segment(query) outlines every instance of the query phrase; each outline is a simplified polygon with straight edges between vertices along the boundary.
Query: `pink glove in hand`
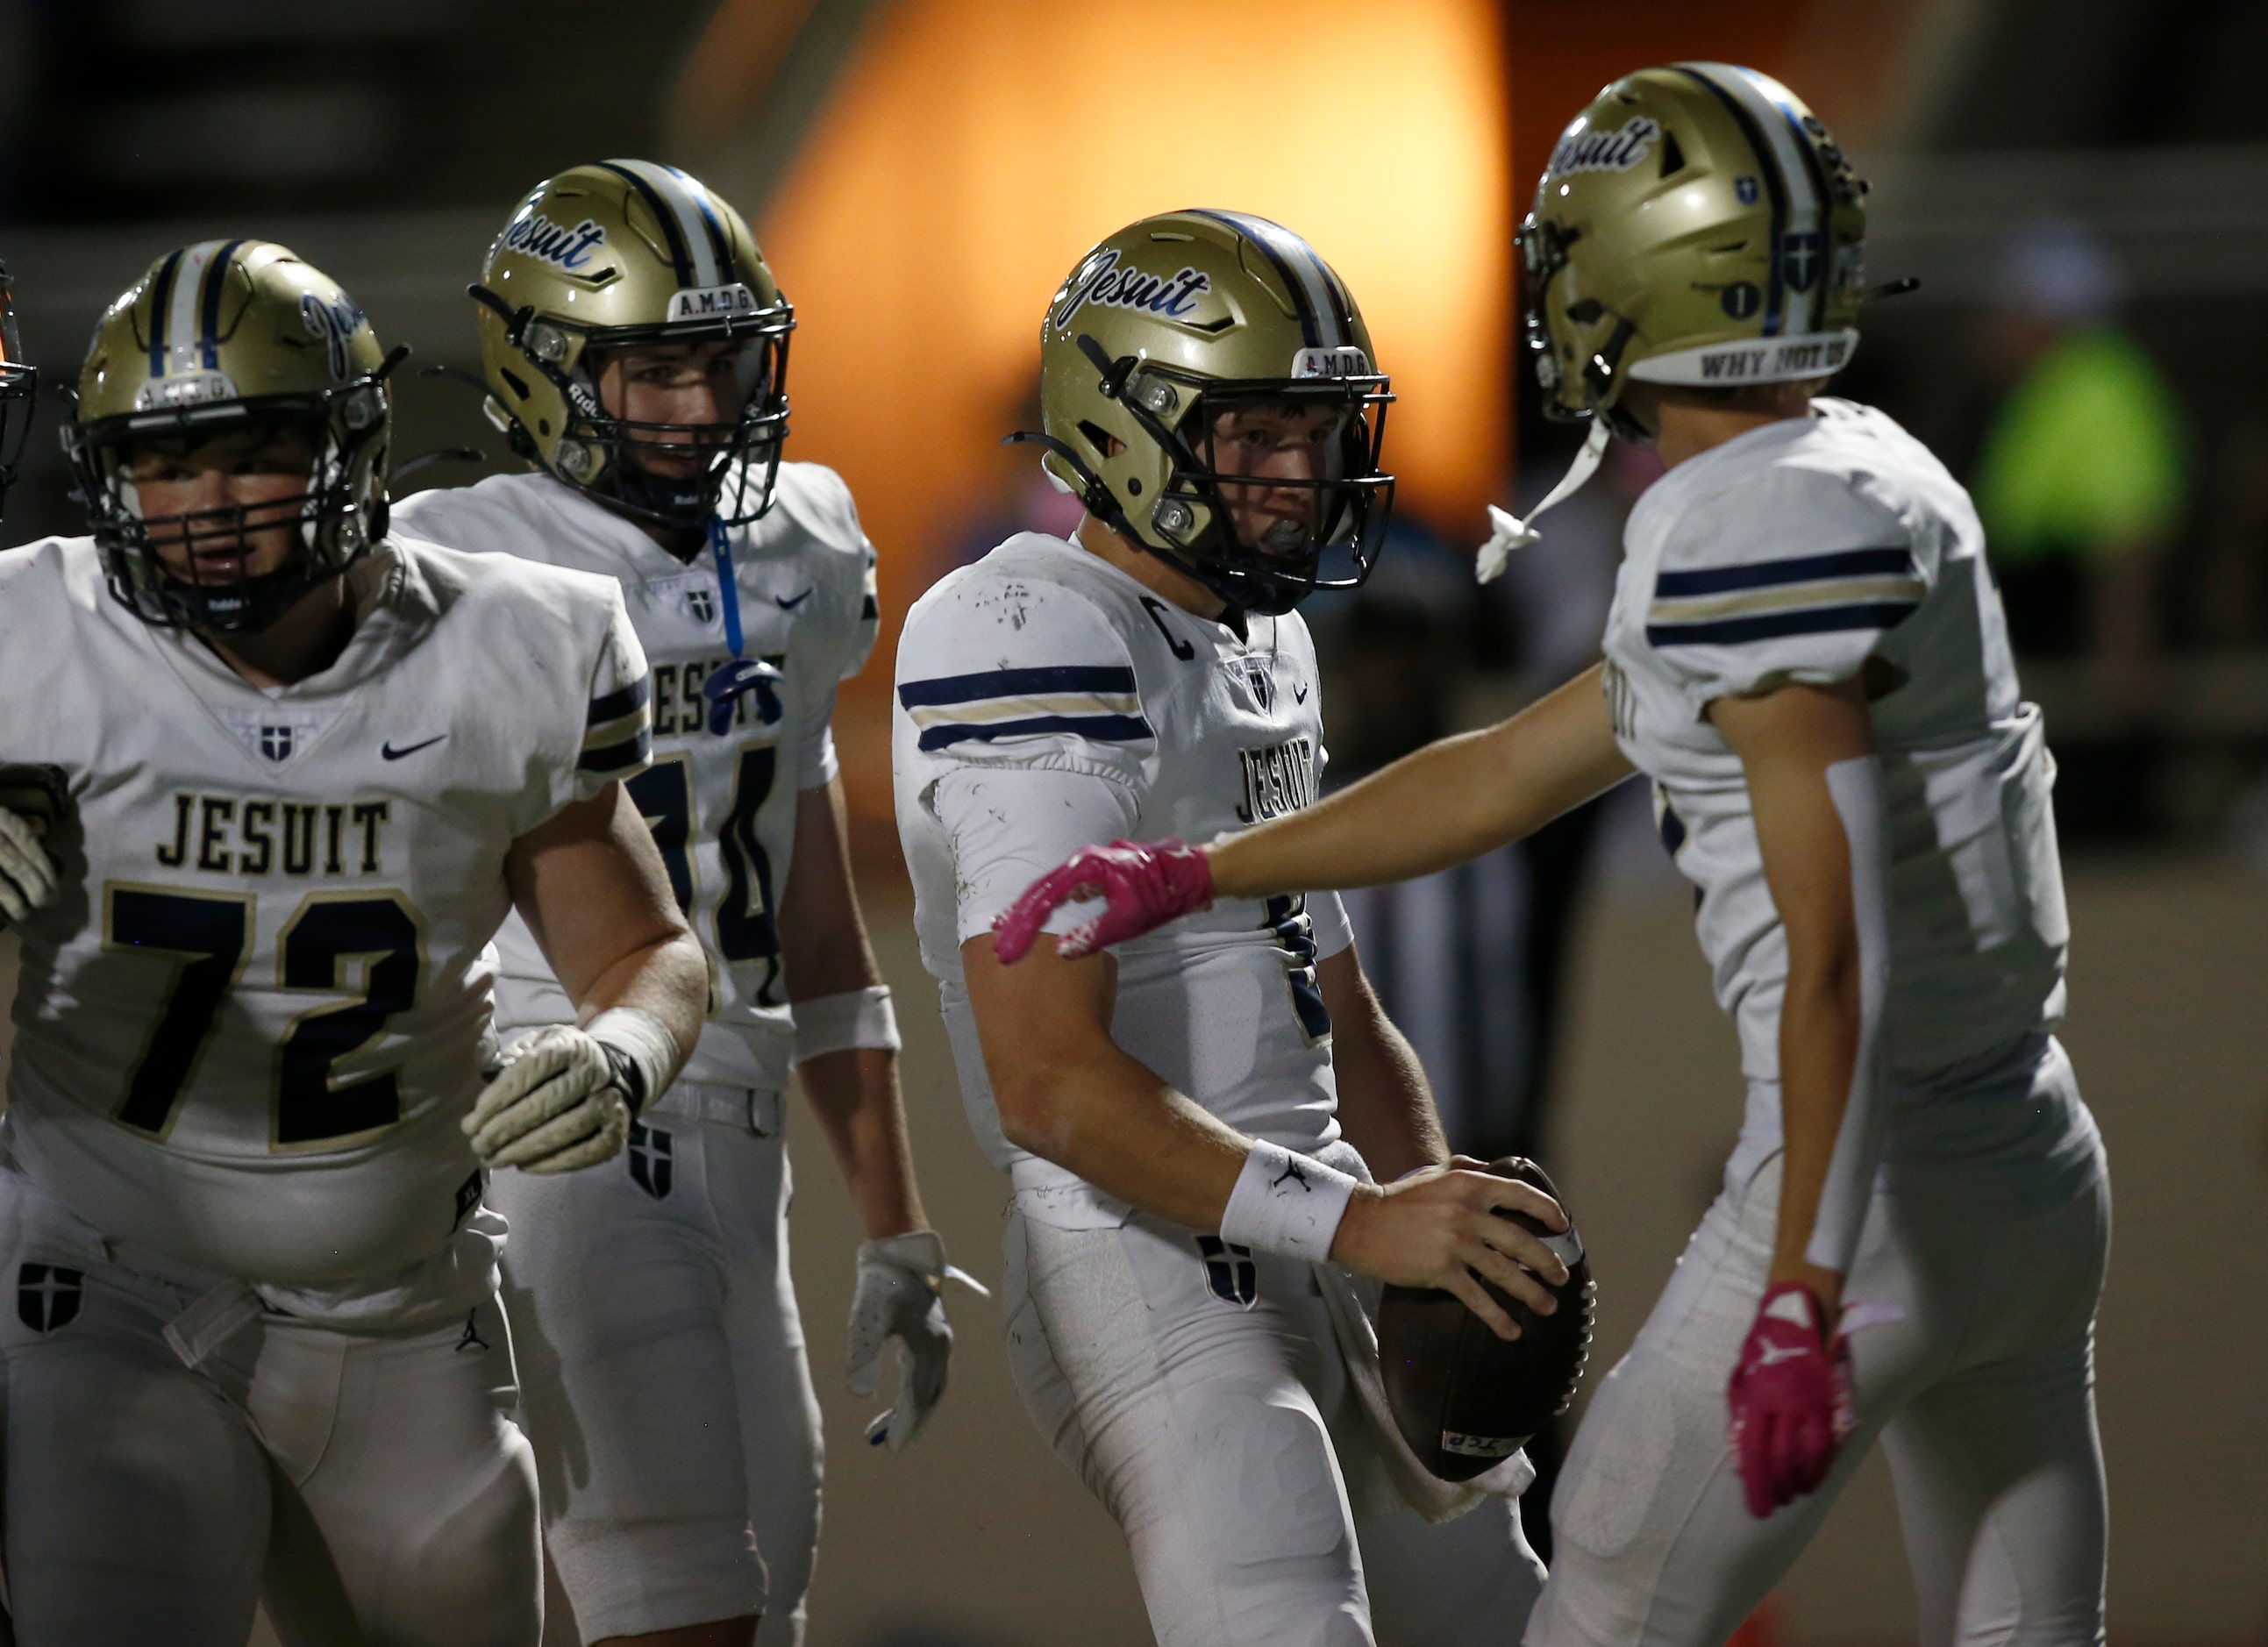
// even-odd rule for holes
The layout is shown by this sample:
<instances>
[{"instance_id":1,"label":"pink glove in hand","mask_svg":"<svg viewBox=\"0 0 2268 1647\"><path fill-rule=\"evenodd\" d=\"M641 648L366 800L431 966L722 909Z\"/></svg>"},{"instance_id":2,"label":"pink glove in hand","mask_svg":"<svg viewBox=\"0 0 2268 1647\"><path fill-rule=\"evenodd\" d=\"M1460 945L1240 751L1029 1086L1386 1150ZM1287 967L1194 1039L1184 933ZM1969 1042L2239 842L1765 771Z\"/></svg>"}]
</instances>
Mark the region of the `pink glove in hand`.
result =
<instances>
[{"instance_id":1,"label":"pink glove in hand","mask_svg":"<svg viewBox=\"0 0 2268 1647\"><path fill-rule=\"evenodd\" d=\"M1788 1281L1767 1288L1729 1385L1732 1445L1750 1513L1759 1518L1822 1485L1841 1445L1856 1430L1851 1360L1846 1339L1828 1337L1819 1300L1806 1285Z\"/></svg>"},{"instance_id":2,"label":"pink glove in hand","mask_svg":"<svg viewBox=\"0 0 2268 1647\"><path fill-rule=\"evenodd\" d=\"M1175 838L1145 843L1115 841L1107 846L1085 848L1033 884L993 923L997 956L1003 964L1013 964L1026 953L1047 921L1065 902L1099 897L1107 900L1107 908L1094 918L1071 930L1059 939L1058 953L1065 959L1079 959L1099 949L1138 937L1188 913L1210 908L1213 897L1211 874L1205 853Z\"/></svg>"}]
</instances>

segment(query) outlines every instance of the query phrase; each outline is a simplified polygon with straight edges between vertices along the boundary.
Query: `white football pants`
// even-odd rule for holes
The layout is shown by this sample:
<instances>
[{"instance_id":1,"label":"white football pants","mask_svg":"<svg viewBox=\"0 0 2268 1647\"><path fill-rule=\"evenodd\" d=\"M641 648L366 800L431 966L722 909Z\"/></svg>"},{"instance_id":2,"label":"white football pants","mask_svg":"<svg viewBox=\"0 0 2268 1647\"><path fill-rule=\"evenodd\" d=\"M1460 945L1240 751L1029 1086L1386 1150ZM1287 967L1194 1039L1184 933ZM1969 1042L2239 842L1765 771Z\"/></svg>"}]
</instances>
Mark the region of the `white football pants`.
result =
<instances>
[{"instance_id":1,"label":"white football pants","mask_svg":"<svg viewBox=\"0 0 2268 1647\"><path fill-rule=\"evenodd\" d=\"M786 1218L792 1191L777 1093L679 1084L637 1126L622 1157L585 1172L541 1177L507 1171L495 1176L490 1200L505 1214L504 1294L520 1361L524 1420L536 1452L547 1546L585 1642L762 1613L760 1647L800 1642L820 1522L821 1421L790 1271Z\"/></svg>"},{"instance_id":2,"label":"white football pants","mask_svg":"<svg viewBox=\"0 0 2268 1647\"><path fill-rule=\"evenodd\" d=\"M2109 1247L2108 1173L2062 1049L2050 1042L2039 1062L2013 1072L2014 1091L1979 1093L2070 1116L2073 1126L2056 1157L2017 1151L1949 1162L1891 1159L1888 1189L1877 1188L1845 1293L1852 1303L1893 1306L1901 1318L1852 1336L1859 1427L1823 1488L1760 1521L1749 1515L1727 1443L1727 1383L1764 1290L1773 1244L1781 1164L1778 1155L1712 1204L1631 1349L1599 1388L1579 1429L1553 1496L1554 1568L1525 1638L1530 1647L1712 1647L1726 1639L1790 1568L1878 1435L1891 1467L1926 1647L2090 1647L2103 1641L2106 1495L2093 1400L2093 1323Z\"/></svg>"},{"instance_id":3,"label":"white football pants","mask_svg":"<svg viewBox=\"0 0 2268 1647\"><path fill-rule=\"evenodd\" d=\"M30 1190L18 1173L0 1172L0 1273L11 1294L0 1324L5 1408L5 1561L18 1647L243 1647L261 1599L281 1637L294 1647L534 1647L541 1632L541 1586L533 1462L509 1412L515 1400L506 1325L492 1295L442 1324L345 1330L264 1311L225 1335L192 1371L164 1335L210 1287L110 1261L100 1237Z\"/></svg>"},{"instance_id":4,"label":"white football pants","mask_svg":"<svg viewBox=\"0 0 2268 1647\"><path fill-rule=\"evenodd\" d=\"M1006 1229L1005 1276L1010 1367L1025 1404L1052 1448L1108 1509L1126 1533L1152 1629L1161 1647L1477 1647L1516 1643L1543 1575L1509 1500L1490 1499L1455 1521L1431 1526L1399 1503L1358 1526L1339 1460L1373 1444L1308 1264L1226 1247L1216 1239L1138 1214L1119 1229L1061 1230L1014 1212Z\"/></svg>"}]
</instances>

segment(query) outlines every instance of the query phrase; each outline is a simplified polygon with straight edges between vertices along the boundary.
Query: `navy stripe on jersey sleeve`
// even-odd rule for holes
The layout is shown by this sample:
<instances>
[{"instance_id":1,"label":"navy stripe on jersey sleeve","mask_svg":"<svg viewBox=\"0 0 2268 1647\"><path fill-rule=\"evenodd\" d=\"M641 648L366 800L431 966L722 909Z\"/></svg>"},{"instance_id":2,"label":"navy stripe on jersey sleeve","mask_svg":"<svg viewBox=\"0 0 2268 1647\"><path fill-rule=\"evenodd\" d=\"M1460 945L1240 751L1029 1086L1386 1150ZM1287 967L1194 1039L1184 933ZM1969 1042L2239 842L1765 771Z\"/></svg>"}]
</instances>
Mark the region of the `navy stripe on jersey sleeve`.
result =
<instances>
[{"instance_id":1,"label":"navy stripe on jersey sleeve","mask_svg":"<svg viewBox=\"0 0 2268 1647\"><path fill-rule=\"evenodd\" d=\"M652 675L643 674L630 685L591 700L586 717L586 727L594 727L633 713L648 703L651 696Z\"/></svg>"},{"instance_id":2,"label":"navy stripe on jersey sleeve","mask_svg":"<svg viewBox=\"0 0 2268 1647\"><path fill-rule=\"evenodd\" d=\"M1062 734L1097 742L1123 743L1154 739L1154 730L1142 712L1135 673L1130 666L1071 665L1003 668L905 682L899 688L900 700L918 732L918 748L932 753L965 742Z\"/></svg>"},{"instance_id":3,"label":"navy stripe on jersey sleeve","mask_svg":"<svg viewBox=\"0 0 2268 1647\"><path fill-rule=\"evenodd\" d=\"M1911 551L1902 546L1862 548L1689 570L1658 572L1653 593L1660 600L1832 579L1915 575Z\"/></svg>"},{"instance_id":4,"label":"navy stripe on jersey sleeve","mask_svg":"<svg viewBox=\"0 0 2268 1647\"><path fill-rule=\"evenodd\" d=\"M982 741L1063 732L1094 741L1129 742L1154 738L1154 730L1141 716L1077 716L1046 715L988 724L940 723L923 728L917 747L929 753L966 741Z\"/></svg>"},{"instance_id":5,"label":"navy stripe on jersey sleeve","mask_svg":"<svg viewBox=\"0 0 2268 1647\"><path fill-rule=\"evenodd\" d=\"M1815 607L1697 622L1648 624L1646 629L1647 642L1659 648L1698 644L1727 644L1805 634L1893 628L1917 609L1918 601L1895 601Z\"/></svg>"},{"instance_id":6,"label":"navy stripe on jersey sleeve","mask_svg":"<svg viewBox=\"0 0 2268 1647\"><path fill-rule=\"evenodd\" d=\"M641 766L650 758L652 746L651 675L648 672L629 685L591 699L587 711L583 746L577 765L580 772L600 776Z\"/></svg>"},{"instance_id":7,"label":"navy stripe on jersey sleeve","mask_svg":"<svg viewBox=\"0 0 2268 1647\"><path fill-rule=\"evenodd\" d=\"M1928 588L1910 550L1903 546L1880 546L1713 567L1658 572L1646 614L1646 635L1654 647L1733 644L1797 636L1891 628L1918 608Z\"/></svg>"}]
</instances>

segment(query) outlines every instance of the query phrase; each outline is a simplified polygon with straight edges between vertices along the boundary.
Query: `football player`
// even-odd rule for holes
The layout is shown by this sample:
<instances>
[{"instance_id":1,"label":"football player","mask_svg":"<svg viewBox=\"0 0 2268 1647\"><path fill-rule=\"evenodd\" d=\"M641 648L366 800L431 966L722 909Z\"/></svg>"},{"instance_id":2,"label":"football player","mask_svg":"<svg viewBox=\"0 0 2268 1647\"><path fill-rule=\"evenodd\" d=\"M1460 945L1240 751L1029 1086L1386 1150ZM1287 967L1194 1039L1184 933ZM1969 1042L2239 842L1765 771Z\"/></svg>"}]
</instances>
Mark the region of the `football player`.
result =
<instances>
[{"instance_id":1,"label":"football player","mask_svg":"<svg viewBox=\"0 0 2268 1647\"><path fill-rule=\"evenodd\" d=\"M1555 1567L1527 1639L1537 1644L1722 1642L1788 1569L1878 1435L1897 1487L1926 1643L2094 1643L2102 1633L2105 1497L2092 1399L2092 1326L2107 1248L2109 1187L2100 1139L2053 1032L2062 1014L2067 931L2040 713L2021 701L1975 511L1942 465L1887 415L1817 393L1858 342L1864 188L1820 121L1782 85L1752 70L1702 62L1649 70L1613 83L1565 131L1521 236L1531 285L1530 342L1549 405L1626 438L1654 442L1669 470L1632 511L1601 665L1505 724L1427 748L1301 816L1195 850L1174 843L1109 849L1045 879L1014 920L1017 938L1068 893L1106 889L1110 906L1075 943L1118 942L1178 912L1299 886L1370 885L1434 871L1525 834L1637 769L1653 781L1662 840L1697 890L1697 930L1742 1043L1747 1113L1722 1187L1646 1327L1585 1415L1554 1497ZM1507 518L1498 548L1534 535Z\"/></svg>"},{"instance_id":2,"label":"football player","mask_svg":"<svg viewBox=\"0 0 2268 1647\"><path fill-rule=\"evenodd\" d=\"M1042 322L1042 463L1087 511L1072 540L1023 533L939 583L911 609L897 660L893 764L924 958L937 978L971 1124L1014 1188L1005 1265L1012 1367L1027 1409L1125 1530L1157 1639L1181 1647L1228 1643L1511 1643L1542 1577L1506 1498L1427 1494L1389 1423L1371 1423L1376 1356L1338 1265L1396 1283L1452 1288L1506 1338L1517 1328L1476 1278L1483 1276L1548 1314L1565 1266L1498 1208L1519 1208L1565 1228L1555 1202L1530 1187L1450 1165L1424 1073L1366 983L1336 897L1233 899L1105 957L1057 958L1046 944L1012 977L993 953L992 923L1035 872L1075 846L1130 833L1229 832L1309 805L1324 761L1314 651L1294 606L1311 591L1359 584L1382 537L1393 483L1378 467L1388 384L1345 284L1300 237L1256 217L1196 210L1143 219L1095 246L1068 278ZM1492 1480L1516 1493L1528 1467L1509 1447ZM1473 1512L1432 1527L1395 1495L1397 1482L1436 1517Z\"/></svg>"},{"instance_id":3,"label":"football player","mask_svg":"<svg viewBox=\"0 0 2268 1647\"><path fill-rule=\"evenodd\" d=\"M740 213L692 177L661 164L626 159L574 167L530 191L494 243L477 288L490 412L531 471L405 499L398 517L442 540L594 572L616 580L654 670L656 761L626 785L663 851L679 901L709 952L715 987L709 1014L681 1079L641 1119L622 1164L573 1179L512 1178L497 1187L514 1234L504 1268L553 1558L587 1641L711 1627L710 1640L773 1643L800 1640L819 1523L821 1436L787 1257L784 1090L796 1070L864 1222L852 1312L851 1387L872 1393L885 1337L895 1339L904 1386L873 1437L901 1448L917 1433L943 1390L952 1335L936 1290L948 1267L917 1196L898 1092L895 1019L866 940L846 854L843 802L829 724L838 682L862 667L876 635L875 558L843 480L824 466L781 462L791 310ZM499 1014L509 1033L573 1020L573 1008L526 926L505 924Z\"/></svg>"},{"instance_id":4,"label":"football player","mask_svg":"<svg viewBox=\"0 0 2268 1647\"><path fill-rule=\"evenodd\" d=\"M0 1172L0 1252L17 1298L0 1327L7 1385L6 1563L16 1642L242 1645L260 1597L286 1641L534 1644L542 1615L534 1467L510 1415L514 1381L495 1274L503 1223L482 1202L488 1167L567 1172L616 1153L637 1107L665 1089L699 1029L704 967L622 778L646 760L651 680L615 587L601 579L449 550L388 532L389 369L364 313L338 285L280 246L244 239L199 243L164 256L107 311L85 362L66 444L95 530L0 554L0 663L11 707L0 730L0 835L11 843L4 912L23 945ZM515 908L554 958L577 1014L482 1089L495 1051L489 939Z\"/></svg>"}]
</instances>

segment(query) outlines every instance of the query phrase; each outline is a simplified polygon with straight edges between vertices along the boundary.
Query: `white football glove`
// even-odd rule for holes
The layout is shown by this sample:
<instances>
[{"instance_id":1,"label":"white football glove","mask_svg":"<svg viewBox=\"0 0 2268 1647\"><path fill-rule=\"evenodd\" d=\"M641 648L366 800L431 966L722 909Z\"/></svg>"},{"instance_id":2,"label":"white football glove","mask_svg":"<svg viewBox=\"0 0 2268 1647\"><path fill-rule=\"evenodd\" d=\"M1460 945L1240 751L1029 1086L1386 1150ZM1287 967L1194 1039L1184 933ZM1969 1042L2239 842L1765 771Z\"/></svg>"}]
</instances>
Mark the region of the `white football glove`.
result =
<instances>
[{"instance_id":1,"label":"white football glove","mask_svg":"<svg viewBox=\"0 0 2268 1647\"><path fill-rule=\"evenodd\" d=\"M18 922L52 901L58 888L55 866L41 842L42 826L6 807L0 807L0 927Z\"/></svg>"},{"instance_id":2,"label":"white football glove","mask_svg":"<svg viewBox=\"0 0 2268 1647\"><path fill-rule=\"evenodd\" d=\"M920 1230L889 1238L863 1241L858 1250L857 1283L850 1316L849 1389L858 1396L872 1396L879 1388L880 1354L885 1340L893 1343L901 1377L898 1399L871 1423L866 1432L869 1444L900 1452L918 1435L945 1390L953 1334L939 1290L948 1276L988 1297L990 1292L971 1276L946 1262L941 1238L932 1230Z\"/></svg>"},{"instance_id":3,"label":"white football glove","mask_svg":"<svg viewBox=\"0 0 2268 1647\"><path fill-rule=\"evenodd\" d=\"M608 1160L622 1149L635 1107L644 1100L643 1083L628 1052L580 1029L557 1025L540 1030L512 1049L501 1071L485 1086L462 1125L479 1159L490 1169L513 1165L537 1174L580 1170Z\"/></svg>"}]
</instances>

